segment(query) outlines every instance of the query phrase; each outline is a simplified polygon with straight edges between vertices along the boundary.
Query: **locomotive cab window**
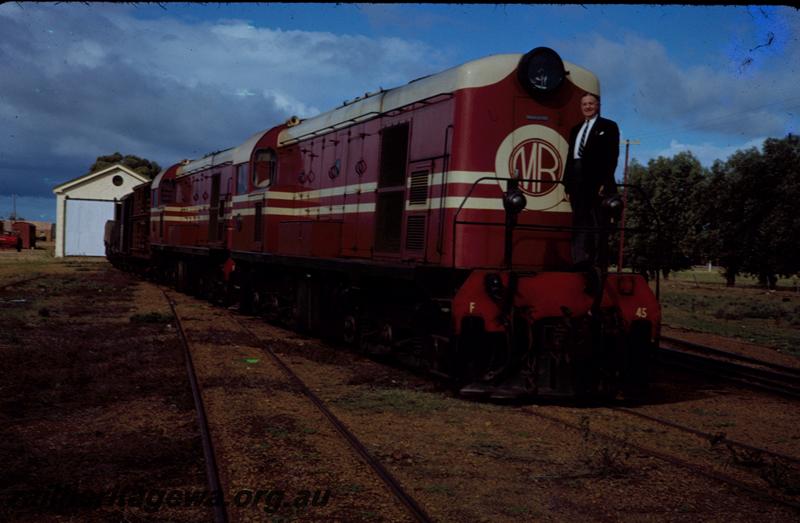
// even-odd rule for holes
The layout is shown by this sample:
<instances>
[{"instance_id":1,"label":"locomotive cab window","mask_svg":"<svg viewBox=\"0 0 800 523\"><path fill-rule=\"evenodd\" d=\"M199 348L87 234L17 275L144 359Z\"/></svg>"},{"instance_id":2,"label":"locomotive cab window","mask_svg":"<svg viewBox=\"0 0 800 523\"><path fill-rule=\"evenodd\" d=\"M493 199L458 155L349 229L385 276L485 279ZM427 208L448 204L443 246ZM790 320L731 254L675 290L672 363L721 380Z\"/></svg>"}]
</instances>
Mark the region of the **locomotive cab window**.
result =
<instances>
[{"instance_id":1,"label":"locomotive cab window","mask_svg":"<svg viewBox=\"0 0 800 523\"><path fill-rule=\"evenodd\" d=\"M254 168L252 174L253 187L268 187L274 183L277 175L277 156L274 150L270 149L263 149L256 152L255 157Z\"/></svg>"},{"instance_id":2,"label":"locomotive cab window","mask_svg":"<svg viewBox=\"0 0 800 523\"><path fill-rule=\"evenodd\" d=\"M175 182L172 180L162 180L157 195L154 193L153 197L154 207L156 204L162 205L175 203ZM156 196L160 196L157 200Z\"/></svg>"},{"instance_id":3,"label":"locomotive cab window","mask_svg":"<svg viewBox=\"0 0 800 523\"><path fill-rule=\"evenodd\" d=\"M236 194L239 195L247 193L247 179L248 175L249 167L248 163L244 163L237 166L236 189Z\"/></svg>"}]
</instances>

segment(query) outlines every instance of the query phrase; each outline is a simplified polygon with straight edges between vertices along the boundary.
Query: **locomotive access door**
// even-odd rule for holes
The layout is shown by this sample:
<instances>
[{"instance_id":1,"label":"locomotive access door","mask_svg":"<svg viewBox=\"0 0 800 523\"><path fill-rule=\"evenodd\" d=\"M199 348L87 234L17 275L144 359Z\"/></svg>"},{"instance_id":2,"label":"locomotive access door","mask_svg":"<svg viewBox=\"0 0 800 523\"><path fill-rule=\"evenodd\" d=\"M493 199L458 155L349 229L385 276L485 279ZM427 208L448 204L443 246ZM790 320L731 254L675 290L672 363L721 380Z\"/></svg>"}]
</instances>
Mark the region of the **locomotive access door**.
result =
<instances>
[{"instance_id":1,"label":"locomotive access door","mask_svg":"<svg viewBox=\"0 0 800 523\"><path fill-rule=\"evenodd\" d=\"M375 253L384 255L399 256L401 249L403 215L405 207L406 175L408 148L409 123L402 124L384 128L381 132L381 154L376 206L375 241Z\"/></svg>"}]
</instances>

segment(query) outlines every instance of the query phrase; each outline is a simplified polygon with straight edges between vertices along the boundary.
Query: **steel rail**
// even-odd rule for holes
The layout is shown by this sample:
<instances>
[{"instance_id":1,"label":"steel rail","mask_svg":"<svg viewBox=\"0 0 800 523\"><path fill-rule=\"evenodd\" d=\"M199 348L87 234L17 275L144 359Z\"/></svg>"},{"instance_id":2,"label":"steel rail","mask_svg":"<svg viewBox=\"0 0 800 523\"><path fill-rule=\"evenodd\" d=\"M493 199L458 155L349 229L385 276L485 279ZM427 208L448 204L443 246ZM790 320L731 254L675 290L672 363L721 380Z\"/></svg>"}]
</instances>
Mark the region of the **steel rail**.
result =
<instances>
[{"instance_id":1,"label":"steel rail","mask_svg":"<svg viewBox=\"0 0 800 523\"><path fill-rule=\"evenodd\" d=\"M719 444L723 444L740 448L765 455L795 464L800 464L800 458L772 451L730 439L722 434L714 434L708 433L689 427L682 425L672 421L642 413L628 408L618 407L610 407L611 411L621 412L653 422L692 434L696 436L707 440L714 445Z\"/></svg>"},{"instance_id":2,"label":"steel rail","mask_svg":"<svg viewBox=\"0 0 800 523\"><path fill-rule=\"evenodd\" d=\"M795 399L800 398L800 377L782 372L768 369L749 366L689 352L685 350L665 347L661 346L657 353L659 360L663 363L679 366L693 372L699 372L712 375L722 379Z\"/></svg>"},{"instance_id":3,"label":"steel rail","mask_svg":"<svg viewBox=\"0 0 800 523\"><path fill-rule=\"evenodd\" d=\"M370 466L414 518L418 522L426 523L433 521L416 500L407 493L397 479L376 459L371 455L364 445L327 407L324 403L280 357L258 336L238 319L233 318L242 328L246 332L256 341L258 345L306 396L328 420L335 429L358 455Z\"/></svg>"},{"instance_id":4,"label":"steel rail","mask_svg":"<svg viewBox=\"0 0 800 523\"><path fill-rule=\"evenodd\" d=\"M680 347L684 347L691 350L702 353L726 358L773 369L788 374L792 374L800 377L800 368L783 365L765 361L755 358L730 352L716 348L677 338L662 335L660 339L663 342Z\"/></svg>"},{"instance_id":5,"label":"steel rail","mask_svg":"<svg viewBox=\"0 0 800 523\"><path fill-rule=\"evenodd\" d=\"M227 523L228 517L224 501L224 494L219 477L219 473L208 423L198 381L192 359L188 341L179 315L175 306L175 301L162 289L163 293L169 304L176 322L176 326L184 353L189 381L198 419L198 425L200 432L205 460L207 478L212 496L219 496L214 504L214 523Z\"/></svg>"},{"instance_id":6,"label":"steel rail","mask_svg":"<svg viewBox=\"0 0 800 523\"><path fill-rule=\"evenodd\" d=\"M10 282L4 283L0 286L0 290L4 290L10 287L12 287L17 285L21 285L35 280L40 279L46 276L45 274L38 274L38 275L31 277L18 280Z\"/></svg>"},{"instance_id":7,"label":"steel rail","mask_svg":"<svg viewBox=\"0 0 800 523\"><path fill-rule=\"evenodd\" d=\"M745 491L761 499L772 502L800 511L800 503L776 496L765 490L756 488L746 483L734 478L708 470L700 466L662 452L644 447L615 436L589 429L590 433L602 439L623 447L629 447L649 456L686 469L698 475L722 482ZM554 416L547 415L534 411L526 407L519 409L523 413L561 425L580 432L584 431L584 428Z\"/></svg>"}]
</instances>

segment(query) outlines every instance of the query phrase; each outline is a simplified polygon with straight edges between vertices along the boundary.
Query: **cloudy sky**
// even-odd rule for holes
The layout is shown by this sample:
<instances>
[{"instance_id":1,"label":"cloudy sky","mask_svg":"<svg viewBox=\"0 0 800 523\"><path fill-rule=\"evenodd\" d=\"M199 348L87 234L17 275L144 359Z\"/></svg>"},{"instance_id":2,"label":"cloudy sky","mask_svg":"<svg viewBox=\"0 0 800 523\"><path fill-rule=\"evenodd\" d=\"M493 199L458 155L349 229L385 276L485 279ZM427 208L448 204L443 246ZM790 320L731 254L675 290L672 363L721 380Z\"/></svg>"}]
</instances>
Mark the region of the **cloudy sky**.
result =
<instances>
[{"instance_id":1,"label":"cloudy sky","mask_svg":"<svg viewBox=\"0 0 800 523\"><path fill-rule=\"evenodd\" d=\"M800 13L787 7L599 5L271 4L53 4L16 2L0 4L0 218L11 214L14 193L18 214L30 220L55 220L54 186L85 173L97 156L117 151L153 159L163 166L239 144L256 131L269 128L292 115L308 117L379 87L390 88L485 55L501 53L523 53L539 45L554 48L564 59L590 69L601 78L603 114L619 122L623 138L642 142L631 147L631 156L641 162L690 149L706 166L741 148L760 146L764 139L798 132L800 93L796 86L800 67Z\"/></svg>"}]
</instances>

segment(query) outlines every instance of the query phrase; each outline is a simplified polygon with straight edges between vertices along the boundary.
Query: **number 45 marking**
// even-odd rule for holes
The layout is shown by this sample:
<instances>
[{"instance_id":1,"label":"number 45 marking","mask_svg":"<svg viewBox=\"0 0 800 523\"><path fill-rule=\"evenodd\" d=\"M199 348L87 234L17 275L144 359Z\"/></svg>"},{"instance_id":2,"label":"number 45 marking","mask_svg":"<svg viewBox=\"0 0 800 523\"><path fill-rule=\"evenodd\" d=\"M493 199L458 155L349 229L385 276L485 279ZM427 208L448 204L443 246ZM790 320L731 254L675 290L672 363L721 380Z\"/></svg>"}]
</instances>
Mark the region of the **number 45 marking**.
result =
<instances>
[{"instance_id":1,"label":"number 45 marking","mask_svg":"<svg viewBox=\"0 0 800 523\"><path fill-rule=\"evenodd\" d=\"M636 317L641 318L646 318L647 316L647 308L645 307L638 307L635 313Z\"/></svg>"}]
</instances>

